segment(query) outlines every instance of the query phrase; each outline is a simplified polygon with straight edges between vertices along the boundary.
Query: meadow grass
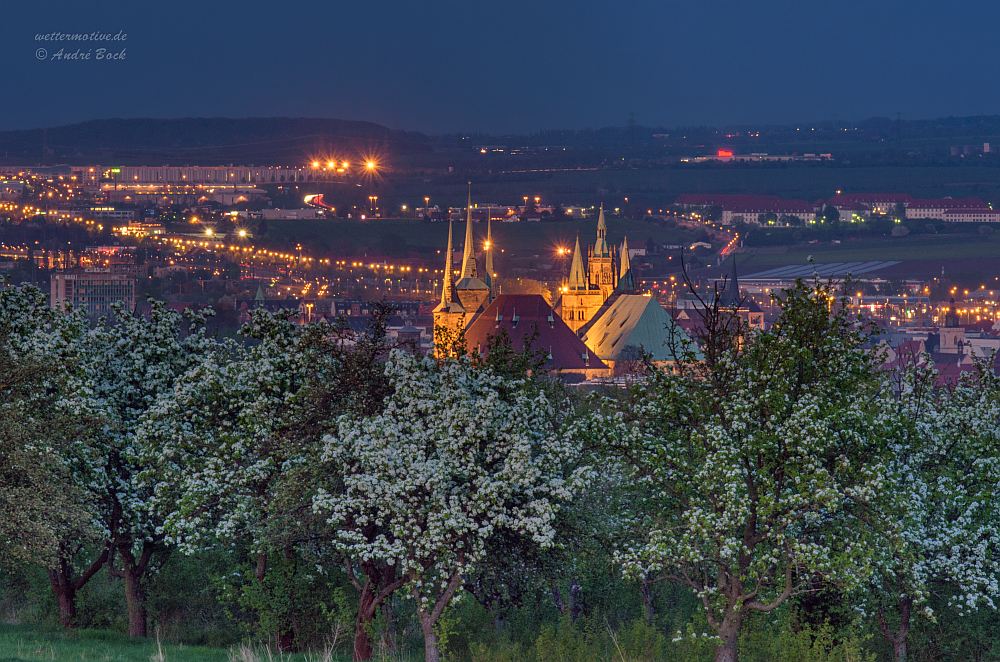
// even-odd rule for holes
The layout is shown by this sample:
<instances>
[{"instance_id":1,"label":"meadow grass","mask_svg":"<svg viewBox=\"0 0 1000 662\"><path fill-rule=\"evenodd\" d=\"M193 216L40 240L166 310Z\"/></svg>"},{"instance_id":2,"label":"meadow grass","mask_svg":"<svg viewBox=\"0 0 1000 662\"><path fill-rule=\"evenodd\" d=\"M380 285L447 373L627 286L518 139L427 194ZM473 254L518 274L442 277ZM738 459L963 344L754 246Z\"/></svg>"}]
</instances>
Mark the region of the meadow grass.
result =
<instances>
[{"instance_id":1,"label":"meadow grass","mask_svg":"<svg viewBox=\"0 0 1000 662\"><path fill-rule=\"evenodd\" d=\"M72 630L34 626L0 624L0 662L30 662L84 660L104 662L341 662L347 659L327 651L293 654L272 653L261 644L245 643L226 649L163 643L154 638L133 639L119 633L86 629Z\"/></svg>"}]
</instances>

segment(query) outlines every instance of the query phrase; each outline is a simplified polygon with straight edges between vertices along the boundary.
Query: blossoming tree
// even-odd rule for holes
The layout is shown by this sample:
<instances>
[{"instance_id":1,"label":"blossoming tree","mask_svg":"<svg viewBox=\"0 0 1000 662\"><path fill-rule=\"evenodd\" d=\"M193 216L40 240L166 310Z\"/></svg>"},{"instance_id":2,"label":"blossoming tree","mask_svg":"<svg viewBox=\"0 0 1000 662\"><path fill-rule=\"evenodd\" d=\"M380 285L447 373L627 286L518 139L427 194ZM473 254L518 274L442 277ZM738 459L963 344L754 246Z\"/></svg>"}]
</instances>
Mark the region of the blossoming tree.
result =
<instances>
[{"instance_id":1,"label":"blossoming tree","mask_svg":"<svg viewBox=\"0 0 1000 662\"><path fill-rule=\"evenodd\" d=\"M45 295L33 285L0 288L0 556L45 566L59 608L60 622L68 628L76 624L76 593L104 566L109 554L92 486L101 483L104 473L101 455L87 432L89 420L61 405L74 376L79 374L79 350L89 325L80 311L66 311L61 315L49 306ZM95 547L93 557L78 570L79 556Z\"/></svg>"},{"instance_id":2,"label":"blossoming tree","mask_svg":"<svg viewBox=\"0 0 1000 662\"><path fill-rule=\"evenodd\" d=\"M379 411L389 386L383 369L389 308L378 306L368 334L357 338L338 325L312 324L299 326L292 316L257 310L241 333L250 343L231 344L193 367L147 412L140 438L147 479L156 485L154 504L164 518L164 528L169 540L188 552L239 542L251 549L256 557L254 593L270 595L277 611L266 615L283 650L294 646L293 616L289 611L290 595L274 595L267 578L269 565L291 554L296 545L322 538L323 521L311 510L311 496L317 482L337 479L319 474L320 436L334 425L337 416L348 410L362 416ZM375 617L365 597L391 583L384 565L370 564L362 568L369 584L358 584L361 595L355 641L357 659L369 659L368 623Z\"/></svg>"},{"instance_id":3,"label":"blossoming tree","mask_svg":"<svg viewBox=\"0 0 1000 662\"><path fill-rule=\"evenodd\" d=\"M892 646L896 662L905 662L912 614L919 609L927 618L935 618L928 602L934 590L946 596L947 605L963 614L984 605L995 608L994 600L1000 593L998 583L1000 544L1000 425L1000 379L994 373L991 360L978 363L974 372L964 373L958 383L948 387L940 382L938 373L921 358L903 369L895 386L900 396L888 400L893 445L887 450L892 489L886 492L892 502L886 539L877 548L872 579L866 593L868 607L874 611L877 628Z\"/></svg>"},{"instance_id":4,"label":"blossoming tree","mask_svg":"<svg viewBox=\"0 0 1000 662\"><path fill-rule=\"evenodd\" d=\"M475 369L466 358L441 362L413 357L395 350L385 368L395 390L382 413L372 417L342 416L336 434L325 437L324 461L343 478L338 491L320 490L314 500L314 509L328 515L338 545L356 561L382 560L397 565L411 592L425 639L426 660L433 662L440 660L436 623L462 583L463 574L483 556L487 541L500 529L529 534L541 545L552 544L556 511L583 484L587 469L570 467L579 457L579 443L560 429L558 416L543 393L526 391L488 370Z\"/></svg>"},{"instance_id":5,"label":"blossoming tree","mask_svg":"<svg viewBox=\"0 0 1000 662\"><path fill-rule=\"evenodd\" d=\"M687 350L673 371L655 371L646 383L635 386L629 399L590 421L590 435L603 439L635 477L634 507L627 514L634 522L634 537L617 552L620 561L632 576L657 576L685 584L695 591L719 640L716 661L734 662L740 628L750 611L769 612L809 586L808 578L817 575L852 587L865 578L871 552L870 512L886 480L878 436L869 433L881 425L879 410L872 405L879 392L876 358L859 350L866 336L844 310L831 313L832 293L828 287L799 283L785 298L781 315L768 331L733 330L731 316L716 299L707 334L702 339L701 356Z\"/></svg>"},{"instance_id":6,"label":"blossoming tree","mask_svg":"<svg viewBox=\"0 0 1000 662\"><path fill-rule=\"evenodd\" d=\"M70 378L62 405L90 422L88 434L95 449L99 450L104 474L89 487L100 506L101 518L109 543L109 568L114 575L124 579L129 618L129 636L145 637L147 631L144 580L156 553L164 551L161 523L151 508L152 489L143 476L137 439L143 417L159 396L172 390L176 379L215 351L215 343L204 334L204 316L192 313L192 322L187 334L183 333L181 315L169 309L161 302L154 302L149 317L135 315L122 305L115 306L113 319L103 318L80 342L78 369Z\"/></svg>"}]
</instances>

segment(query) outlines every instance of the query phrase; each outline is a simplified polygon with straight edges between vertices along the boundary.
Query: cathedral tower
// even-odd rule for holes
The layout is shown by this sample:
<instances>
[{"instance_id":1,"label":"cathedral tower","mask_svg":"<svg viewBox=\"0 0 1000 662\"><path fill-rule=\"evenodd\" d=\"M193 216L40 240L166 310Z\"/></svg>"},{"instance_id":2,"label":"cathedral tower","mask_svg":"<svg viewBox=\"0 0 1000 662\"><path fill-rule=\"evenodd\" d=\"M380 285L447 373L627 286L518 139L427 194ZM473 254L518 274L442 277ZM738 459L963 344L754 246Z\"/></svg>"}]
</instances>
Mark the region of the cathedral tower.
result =
<instances>
[{"instance_id":1,"label":"cathedral tower","mask_svg":"<svg viewBox=\"0 0 1000 662\"><path fill-rule=\"evenodd\" d=\"M488 227L487 238L485 246L485 268L484 281L489 290L488 303L492 303L498 294L497 280L493 262L493 253L494 249L493 244L491 228L491 214L488 209Z\"/></svg>"},{"instance_id":2,"label":"cathedral tower","mask_svg":"<svg viewBox=\"0 0 1000 662\"><path fill-rule=\"evenodd\" d=\"M446 262L442 282L442 295L441 302L433 309L434 329L434 339L436 351L440 352L439 344L448 341L448 337L465 328L466 310L456 299L452 277L453 259L452 223L449 219L449 227L447 247L445 253Z\"/></svg>"},{"instance_id":3,"label":"cathedral tower","mask_svg":"<svg viewBox=\"0 0 1000 662\"><path fill-rule=\"evenodd\" d=\"M611 295L615 288L617 283L616 271L613 257L606 238L607 230L602 204L600 211L597 230L597 240L591 253L588 258L588 282L591 288L599 289L605 300Z\"/></svg>"},{"instance_id":4,"label":"cathedral tower","mask_svg":"<svg viewBox=\"0 0 1000 662\"><path fill-rule=\"evenodd\" d=\"M464 309L473 316L484 308L488 303L490 288L478 275L478 268L476 260L471 211L471 182L467 213L467 226L461 276L456 286L456 294Z\"/></svg>"},{"instance_id":5,"label":"cathedral tower","mask_svg":"<svg viewBox=\"0 0 1000 662\"><path fill-rule=\"evenodd\" d=\"M616 289L619 279L613 254L607 239L607 229L602 205L599 216L596 242L588 251L585 270L583 254L578 237L575 246L568 279L561 289L561 296L557 306L557 311L569 327L575 332L589 321Z\"/></svg>"}]
</instances>

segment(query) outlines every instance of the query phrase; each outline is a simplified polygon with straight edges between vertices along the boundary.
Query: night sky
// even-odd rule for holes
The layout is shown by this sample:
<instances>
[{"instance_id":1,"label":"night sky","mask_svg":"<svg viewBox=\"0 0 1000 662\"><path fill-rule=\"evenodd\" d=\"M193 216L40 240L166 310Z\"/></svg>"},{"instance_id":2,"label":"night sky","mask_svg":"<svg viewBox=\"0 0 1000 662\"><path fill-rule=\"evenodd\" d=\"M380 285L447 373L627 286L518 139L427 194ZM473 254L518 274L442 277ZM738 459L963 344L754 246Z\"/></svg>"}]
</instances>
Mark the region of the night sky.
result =
<instances>
[{"instance_id":1,"label":"night sky","mask_svg":"<svg viewBox=\"0 0 1000 662\"><path fill-rule=\"evenodd\" d=\"M4 3L0 18L3 94L0 129L23 129L111 117L303 116L369 120L394 128L439 133L480 131L525 133L546 129L623 126L632 111L638 124L648 126L858 120L873 116L915 119L1000 113L1000 87L993 76L1000 58L1000 4L992 0L955 2L921 0L852 2L716 0L659 1L519 0L448 2L405 0L306 3L269 1L77 2ZM122 43L38 42L35 34L95 32L128 35ZM52 60L52 54L105 47L112 53L126 47L125 61ZM36 58L37 48L46 48L46 60Z\"/></svg>"}]
</instances>

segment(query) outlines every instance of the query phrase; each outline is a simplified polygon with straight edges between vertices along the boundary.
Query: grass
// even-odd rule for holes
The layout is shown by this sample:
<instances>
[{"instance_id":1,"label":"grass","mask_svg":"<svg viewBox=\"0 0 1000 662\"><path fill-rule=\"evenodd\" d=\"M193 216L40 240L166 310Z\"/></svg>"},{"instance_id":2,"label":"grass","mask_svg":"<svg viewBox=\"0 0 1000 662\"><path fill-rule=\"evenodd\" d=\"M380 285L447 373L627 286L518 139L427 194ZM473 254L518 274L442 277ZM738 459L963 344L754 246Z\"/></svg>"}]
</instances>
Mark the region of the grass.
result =
<instances>
[{"instance_id":1,"label":"grass","mask_svg":"<svg viewBox=\"0 0 1000 662\"><path fill-rule=\"evenodd\" d=\"M160 643L155 639L132 639L122 634L103 631L50 629L21 625L0 625L0 662L27 662L85 660L109 662L340 662L347 658L331 655L328 651L292 655L271 653L262 645L242 644L226 649Z\"/></svg>"}]
</instances>

